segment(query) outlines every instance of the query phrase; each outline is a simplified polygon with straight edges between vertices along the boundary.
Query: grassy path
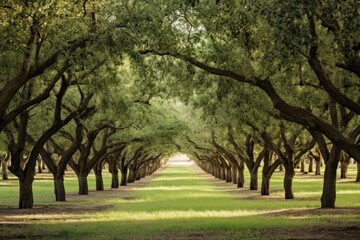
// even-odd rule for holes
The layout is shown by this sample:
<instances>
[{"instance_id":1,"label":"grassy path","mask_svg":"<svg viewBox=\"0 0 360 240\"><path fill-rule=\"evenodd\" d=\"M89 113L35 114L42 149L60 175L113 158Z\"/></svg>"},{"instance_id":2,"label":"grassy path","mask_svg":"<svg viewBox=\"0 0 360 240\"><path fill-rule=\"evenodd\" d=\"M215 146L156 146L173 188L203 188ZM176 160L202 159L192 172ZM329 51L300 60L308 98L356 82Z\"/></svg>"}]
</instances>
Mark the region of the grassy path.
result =
<instances>
[{"instance_id":1,"label":"grassy path","mask_svg":"<svg viewBox=\"0 0 360 240\"><path fill-rule=\"evenodd\" d=\"M310 229L326 221L332 220L348 223L360 222L360 214L349 208L332 211L327 211L325 217L321 209L314 209L318 204L318 199L311 198L311 189L304 199L288 201L283 200L280 193L276 193L269 197L259 197L259 193L242 189L237 189L231 184L226 184L206 174L195 166L177 166L167 165L153 176L145 179L134 185L127 187L130 191L122 189L100 192L91 192L89 196L81 197L70 197L67 207L71 211L61 212L65 207L60 205L53 208L46 209L31 215L29 219L35 220L32 225L20 226L12 225L4 226L9 234L18 231L18 238L25 236L29 239L172 239L180 240L185 239L279 239L280 234L285 240L288 232L296 233L303 231L305 227ZM274 178L275 189L279 186L275 183L281 176ZM355 234L360 233L360 228L357 228ZM333 239L326 235L324 239ZM295 230L296 225L302 227ZM277 236L271 237L274 232Z\"/></svg>"}]
</instances>

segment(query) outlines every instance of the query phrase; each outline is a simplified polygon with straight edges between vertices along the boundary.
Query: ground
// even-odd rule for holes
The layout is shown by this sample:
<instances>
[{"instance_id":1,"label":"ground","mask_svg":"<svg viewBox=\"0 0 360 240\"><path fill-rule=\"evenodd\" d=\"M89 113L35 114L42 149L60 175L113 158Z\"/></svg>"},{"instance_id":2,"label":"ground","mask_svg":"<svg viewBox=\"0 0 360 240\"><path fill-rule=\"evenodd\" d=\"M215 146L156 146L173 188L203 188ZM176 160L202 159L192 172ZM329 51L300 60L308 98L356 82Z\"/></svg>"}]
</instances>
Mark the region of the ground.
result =
<instances>
[{"instance_id":1,"label":"ground","mask_svg":"<svg viewBox=\"0 0 360 240\"><path fill-rule=\"evenodd\" d=\"M104 203L103 199L111 199L115 198L119 201L130 201L138 199L134 194L142 189L146 189L151 184L159 180L166 180L167 178L160 179L164 173L173 166L167 166L157 172L151 176L121 189L106 190L102 192L91 191L89 196L80 196L75 193L71 193L67 195L67 202L61 204L47 205L37 205L32 209L21 210L14 207L0 207L0 239L58 239L63 237L62 233L39 230L35 232L28 230L29 225L45 224L49 221L53 223L69 223L76 224L86 218L93 218L94 214L104 214L113 209L114 205L111 203ZM261 239L309 239L318 240L323 239L329 240L342 239L351 240L360 239L360 207L340 207L333 209L326 209L303 207L304 208L282 209L264 209L256 212L257 216L286 218L292 221L298 222L305 221L312 218L320 218L324 217L325 221L322 221L317 224L291 227L271 227L263 229L251 230L246 230L254 232L250 234L246 233L244 238ZM144 239L174 239L178 240L189 239L236 239L243 238L239 231L232 229L217 229L213 230L185 229L167 229L153 233L148 233ZM200 170L197 166L193 165L186 166L197 175L196 176L204 180L210 185L214 186L214 191L223 194L229 194L237 201L260 201L274 199L282 199L281 194L274 194L264 197L255 192L244 189L236 189L233 185L214 178ZM117 239L138 239L139 235L133 234L125 238L114 238ZM326 216L340 216L333 219Z\"/></svg>"}]
</instances>

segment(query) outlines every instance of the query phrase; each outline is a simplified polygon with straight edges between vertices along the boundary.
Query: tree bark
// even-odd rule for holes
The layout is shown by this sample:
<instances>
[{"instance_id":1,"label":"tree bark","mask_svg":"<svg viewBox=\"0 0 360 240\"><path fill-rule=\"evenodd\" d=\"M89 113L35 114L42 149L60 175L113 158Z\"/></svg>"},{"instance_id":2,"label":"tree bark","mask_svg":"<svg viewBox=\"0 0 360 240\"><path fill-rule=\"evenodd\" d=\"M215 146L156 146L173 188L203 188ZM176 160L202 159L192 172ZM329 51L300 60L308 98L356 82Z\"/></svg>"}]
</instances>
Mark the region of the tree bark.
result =
<instances>
[{"instance_id":1,"label":"tree bark","mask_svg":"<svg viewBox=\"0 0 360 240\"><path fill-rule=\"evenodd\" d=\"M281 172L285 169L284 168L282 163L279 167L279 171Z\"/></svg>"},{"instance_id":2,"label":"tree bark","mask_svg":"<svg viewBox=\"0 0 360 240\"><path fill-rule=\"evenodd\" d=\"M31 209L33 206L34 201L33 196L33 191L32 184L34 179L33 174L28 174L30 175L26 176L25 177L23 180L19 180L20 191L19 208L22 209Z\"/></svg>"},{"instance_id":3,"label":"tree bark","mask_svg":"<svg viewBox=\"0 0 360 240\"><path fill-rule=\"evenodd\" d=\"M42 173L43 172L42 169L42 161L40 157L40 155L37 160L37 163L38 173Z\"/></svg>"},{"instance_id":4,"label":"tree bark","mask_svg":"<svg viewBox=\"0 0 360 240\"><path fill-rule=\"evenodd\" d=\"M128 172L128 168L121 170L121 179L120 186L126 186L127 184L127 178Z\"/></svg>"},{"instance_id":5,"label":"tree bark","mask_svg":"<svg viewBox=\"0 0 360 240\"><path fill-rule=\"evenodd\" d=\"M232 175L231 168L230 167L226 167L226 182L232 182Z\"/></svg>"},{"instance_id":6,"label":"tree bark","mask_svg":"<svg viewBox=\"0 0 360 240\"><path fill-rule=\"evenodd\" d=\"M237 166L234 164L233 163L231 169L232 177L231 175L232 181L233 184L237 184L238 179L237 177L238 173Z\"/></svg>"},{"instance_id":7,"label":"tree bark","mask_svg":"<svg viewBox=\"0 0 360 240\"><path fill-rule=\"evenodd\" d=\"M344 161L342 161L341 164L341 174L340 178L345 179L347 178L348 162Z\"/></svg>"},{"instance_id":8,"label":"tree bark","mask_svg":"<svg viewBox=\"0 0 360 240\"><path fill-rule=\"evenodd\" d=\"M128 172L129 170L129 173L127 178L127 182L129 183L133 183L135 181L135 177L134 174L135 174L133 169L129 168Z\"/></svg>"},{"instance_id":9,"label":"tree bark","mask_svg":"<svg viewBox=\"0 0 360 240\"><path fill-rule=\"evenodd\" d=\"M78 175L79 192L79 195L88 195L88 187L87 174L81 173Z\"/></svg>"},{"instance_id":10,"label":"tree bark","mask_svg":"<svg viewBox=\"0 0 360 240\"><path fill-rule=\"evenodd\" d=\"M294 199L294 196L292 188L293 176L294 178L295 172L294 167L292 163L290 163L285 169L285 173L283 182L285 194L285 199Z\"/></svg>"},{"instance_id":11,"label":"tree bark","mask_svg":"<svg viewBox=\"0 0 360 240\"><path fill-rule=\"evenodd\" d=\"M300 172L304 173L305 171L305 163L303 159L300 164Z\"/></svg>"},{"instance_id":12,"label":"tree bark","mask_svg":"<svg viewBox=\"0 0 360 240\"><path fill-rule=\"evenodd\" d=\"M312 157L310 157L309 160L308 172L310 173L313 172L313 163L314 161Z\"/></svg>"},{"instance_id":13,"label":"tree bark","mask_svg":"<svg viewBox=\"0 0 360 240\"><path fill-rule=\"evenodd\" d=\"M117 164L115 160L110 160L109 165L109 171L111 174L112 175L111 188L118 188L119 186L119 174L118 174L119 172L117 166Z\"/></svg>"},{"instance_id":14,"label":"tree bark","mask_svg":"<svg viewBox=\"0 0 360 240\"><path fill-rule=\"evenodd\" d=\"M8 176L8 168L7 170L8 161L3 161L1 162L2 174L2 178L3 180L7 180L9 179Z\"/></svg>"},{"instance_id":15,"label":"tree bark","mask_svg":"<svg viewBox=\"0 0 360 240\"><path fill-rule=\"evenodd\" d=\"M258 190L258 169L256 168L257 169L253 169L250 173L250 190Z\"/></svg>"},{"instance_id":16,"label":"tree bark","mask_svg":"<svg viewBox=\"0 0 360 240\"><path fill-rule=\"evenodd\" d=\"M59 176L61 177L54 177L54 188L56 201L66 201L66 196L65 191L64 180L63 176Z\"/></svg>"},{"instance_id":17,"label":"tree bark","mask_svg":"<svg viewBox=\"0 0 360 240\"><path fill-rule=\"evenodd\" d=\"M112 174L112 177L111 188L119 188L119 180L118 171L110 173Z\"/></svg>"},{"instance_id":18,"label":"tree bark","mask_svg":"<svg viewBox=\"0 0 360 240\"><path fill-rule=\"evenodd\" d=\"M238 173L237 188L243 188L244 186L245 181L244 172L245 166L244 168L244 163L242 160L239 164L238 169Z\"/></svg>"},{"instance_id":19,"label":"tree bark","mask_svg":"<svg viewBox=\"0 0 360 240\"><path fill-rule=\"evenodd\" d=\"M102 173L101 169L99 172L98 168L95 172L96 187L96 191L104 191L104 185L103 180Z\"/></svg>"},{"instance_id":20,"label":"tree bark","mask_svg":"<svg viewBox=\"0 0 360 240\"><path fill-rule=\"evenodd\" d=\"M337 146L333 146L330 153L329 159L325 164L325 168L323 186L323 190L321 198L321 208L333 208L335 207L336 195L336 187L337 169L340 158L340 155L341 151Z\"/></svg>"},{"instance_id":21,"label":"tree bark","mask_svg":"<svg viewBox=\"0 0 360 240\"><path fill-rule=\"evenodd\" d=\"M317 161L315 161L316 168L315 173L315 175L321 175L321 160Z\"/></svg>"},{"instance_id":22,"label":"tree bark","mask_svg":"<svg viewBox=\"0 0 360 240\"><path fill-rule=\"evenodd\" d=\"M267 175L263 175L262 178L261 193L261 195L269 195L270 193L270 177Z\"/></svg>"}]
</instances>

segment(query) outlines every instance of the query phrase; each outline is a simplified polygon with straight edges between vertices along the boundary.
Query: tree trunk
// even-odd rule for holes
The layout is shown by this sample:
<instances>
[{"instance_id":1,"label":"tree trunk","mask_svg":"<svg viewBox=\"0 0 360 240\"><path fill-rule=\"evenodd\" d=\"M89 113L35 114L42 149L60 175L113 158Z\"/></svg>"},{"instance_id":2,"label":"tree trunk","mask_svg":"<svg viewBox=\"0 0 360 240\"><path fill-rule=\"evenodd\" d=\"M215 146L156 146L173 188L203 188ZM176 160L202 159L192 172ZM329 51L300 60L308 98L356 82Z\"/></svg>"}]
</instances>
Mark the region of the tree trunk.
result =
<instances>
[{"instance_id":1,"label":"tree trunk","mask_svg":"<svg viewBox=\"0 0 360 240\"><path fill-rule=\"evenodd\" d=\"M360 182L360 163L357 163L357 173L356 182Z\"/></svg>"},{"instance_id":2,"label":"tree trunk","mask_svg":"<svg viewBox=\"0 0 360 240\"><path fill-rule=\"evenodd\" d=\"M220 174L221 180L226 180L226 176L225 169L226 168L222 167L220 169Z\"/></svg>"},{"instance_id":3,"label":"tree trunk","mask_svg":"<svg viewBox=\"0 0 360 240\"><path fill-rule=\"evenodd\" d=\"M319 161L315 161L316 167L315 171L315 175L321 175L321 160Z\"/></svg>"},{"instance_id":4,"label":"tree trunk","mask_svg":"<svg viewBox=\"0 0 360 240\"><path fill-rule=\"evenodd\" d=\"M237 176L238 172L237 170L237 166L234 164L233 163L231 169L232 177L231 175L232 181L233 184L237 184L238 179Z\"/></svg>"},{"instance_id":5,"label":"tree trunk","mask_svg":"<svg viewBox=\"0 0 360 240\"><path fill-rule=\"evenodd\" d=\"M279 171L281 172L285 169L284 168L282 163L279 167Z\"/></svg>"},{"instance_id":6,"label":"tree trunk","mask_svg":"<svg viewBox=\"0 0 360 240\"><path fill-rule=\"evenodd\" d=\"M258 169L253 169L250 173L250 190L257 190L258 188Z\"/></svg>"},{"instance_id":7,"label":"tree trunk","mask_svg":"<svg viewBox=\"0 0 360 240\"><path fill-rule=\"evenodd\" d=\"M261 193L261 195L269 195L270 191L269 193L270 187L270 177L267 175L263 175L262 178Z\"/></svg>"},{"instance_id":8,"label":"tree trunk","mask_svg":"<svg viewBox=\"0 0 360 240\"><path fill-rule=\"evenodd\" d=\"M1 161L2 174L2 178L3 180L7 180L9 179L8 176L8 168L7 170L8 161L3 161L2 163Z\"/></svg>"},{"instance_id":9,"label":"tree trunk","mask_svg":"<svg viewBox=\"0 0 360 240\"><path fill-rule=\"evenodd\" d=\"M303 159L300 164L300 172L304 173L305 171L305 163Z\"/></svg>"},{"instance_id":10,"label":"tree trunk","mask_svg":"<svg viewBox=\"0 0 360 240\"><path fill-rule=\"evenodd\" d=\"M95 172L96 187L96 191L104 191L104 186L102 174L101 167L100 170L98 168Z\"/></svg>"},{"instance_id":11,"label":"tree trunk","mask_svg":"<svg viewBox=\"0 0 360 240\"><path fill-rule=\"evenodd\" d=\"M226 182L232 182L232 177L231 168L230 167L226 167Z\"/></svg>"},{"instance_id":12,"label":"tree trunk","mask_svg":"<svg viewBox=\"0 0 360 240\"><path fill-rule=\"evenodd\" d=\"M59 177L55 177L54 175L54 188L56 201L66 201L66 197L64 184L64 180L63 176Z\"/></svg>"},{"instance_id":13,"label":"tree trunk","mask_svg":"<svg viewBox=\"0 0 360 240\"><path fill-rule=\"evenodd\" d=\"M79 195L88 195L88 187L87 174L80 173L78 176L79 191Z\"/></svg>"},{"instance_id":14,"label":"tree trunk","mask_svg":"<svg viewBox=\"0 0 360 240\"><path fill-rule=\"evenodd\" d=\"M134 174L135 174L133 169L129 168L129 172L127 182L129 183L133 183L135 181L135 177Z\"/></svg>"},{"instance_id":15,"label":"tree trunk","mask_svg":"<svg viewBox=\"0 0 360 240\"><path fill-rule=\"evenodd\" d=\"M119 188L119 180L118 171L114 172L111 172L112 176L111 188Z\"/></svg>"},{"instance_id":16,"label":"tree trunk","mask_svg":"<svg viewBox=\"0 0 360 240\"><path fill-rule=\"evenodd\" d=\"M341 164L341 174L340 178L345 179L347 178L347 174L348 166L349 163L346 161L342 161Z\"/></svg>"},{"instance_id":17,"label":"tree trunk","mask_svg":"<svg viewBox=\"0 0 360 240\"><path fill-rule=\"evenodd\" d=\"M221 178L220 175L220 167L215 167L215 178L221 179L219 178Z\"/></svg>"},{"instance_id":18,"label":"tree trunk","mask_svg":"<svg viewBox=\"0 0 360 240\"><path fill-rule=\"evenodd\" d=\"M43 172L42 169L42 161L40 157L37 159L37 161L38 165L37 163L38 173L42 173Z\"/></svg>"},{"instance_id":19,"label":"tree trunk","mask_svg":"<svg viewBox=\"0 0 360 240\"><path fill-rule=\"evenodd\" d=\"M321 198L321 208L333 208L335 207L336 195L336 187L337 169L340 158L340 155L341 151L337 146L333 146L330 153L329 160L326 162L325 167L323 186L323 190Z\"/></svg>"},{"instance_id":20,"label":"tree trunk","mask_svg":"<svg viewBox=\"0 0 360 240\"><path fill-rule=\"evenodd\" d=\"M20 191L19 208L22 209L28 209L33 208L34 199L33 198L33 193L32 184L34 179L33 174L28 174L31 176L25 176L24 180L19 180Z\"/></svg>"},{"instance_id":21,"label":"tree trunk","mask_svg":"<svg viewBox=\"0 0 360 240\"><path fill-rule=\"evenodd\" d=\"M283 183L285 194L285 199L294 199L294 196L292 188L293 176L294 178L295 172L294 167L292 161L285 169L285 173Z\"/></svg>"},{"instance_id":22,"label":"tree trunk","mask_svg":"<svg viewBox=\"0 0 360 240\"><path fill-rule=\"evenodd\" d=\"M141 178L141 169L140 169L138 170L137 170L135 178L136 181L139 181Z\"/></svg>"},{"instance_id":23,"label":"tree trunk","mask_svg":"<svg viewBox=\"0 0 360 240\"><path fill-rule=\"evenodd\" d=\"M239 165L238 169L238 173L237 188L243 188L244 186L245 181L244 172L244 164L242 161Z\"/></svg>"},{"instance_id":24,"label":"tree trunk","mask_svg":"<svg viewBox=\"0 0 360 240\"><path fill-rule=\"evenodd\" d=\"M118 188L119 186L119 179L118 172L119 174L118 167L116 161L112 159L112 160L109 161L109 171L112 175L111 189L112 188Z\"/></svg>"},{"instance_id":25,"label":"tree trunk","mask_svg":"<svg viewBox=\"0 0 360 240\"><path fill-rule=\"evenodd\" d=\"M120 186L126 186L127 184L127 178L128 172L128 168L127 168L121 171L121 179Z\"/></svg>"},{"instance_id":26,"label":"tree trunk","mask_svg":"<svg viewBox=\"0 0 360 240\"><path fill-rule=\"evenodd\" d=\"M310 173L313 172L313 163L314 161L312 157L310 157L309 160L308 172Z\"/></svg>"}]
</instances>

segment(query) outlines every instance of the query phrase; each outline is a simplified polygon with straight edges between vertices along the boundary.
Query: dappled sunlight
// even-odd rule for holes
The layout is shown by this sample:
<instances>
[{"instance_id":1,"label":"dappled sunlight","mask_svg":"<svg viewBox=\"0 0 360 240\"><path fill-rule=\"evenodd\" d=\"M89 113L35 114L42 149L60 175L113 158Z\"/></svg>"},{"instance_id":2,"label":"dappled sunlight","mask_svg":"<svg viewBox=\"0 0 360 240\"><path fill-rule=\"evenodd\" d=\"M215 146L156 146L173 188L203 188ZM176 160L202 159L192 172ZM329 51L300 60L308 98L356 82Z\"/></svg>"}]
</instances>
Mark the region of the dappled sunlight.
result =
<instances>
[{"instance_id":1,"label":"dappled sunlight","mask_svg":"<svg viewBox=\"0 0 360 240\"><path fill-rule=\"evenodd\" d=\"M136 189L133 190L136 191L179 191L183 190L186 191L190 190L197 191L207 191L208 186L203 186L199 185L195 186L191 187L193 186L170 186L170 185L168 186L150 187L144 187ZM198 189L202 187L204 188L202 189Z\"/></svg>"},{"instance_id":2,"label":"dappled sunlight","mask_svg":"<svg viewBox=\"0 0 360 240\"><path fill-rule=\"evenodd\" d=\"M339 190L338 189L337 194L360 194L360 189L358 190Z\"/></svg>"},{"instance_id":3,"label":"dappled sunlight","mask_svg":"<svg viewBox=\"0 0 360 240\"><path fill-rule=\"evenodd\" d=\"M136 221L153 220L176 219L180 219L203 218L219 218L240 217L257 215L263 212L255 211L239 210L229 211L225 210L215 211L210 210L208 211L201 211L189 210L187 211L160 211L152 212L142 211L136 212L120 211L108 212L102 216L98 215L101 218L105 218L102 220L112 220L116 219L118 221Z\"/></svg>"},{"instance_id":4,"label":"dappled sunlight","mask_svg":"<svg viewBox=\"0 0 360 240\"><path fill-rule=\"evenodd\" d=\"M194 176L193 176L191 177L159 177L152 180L152 181L156 182L163 181L174 181L189 180L198 180L202 178Z\"/></svg>"}]
</instances>

